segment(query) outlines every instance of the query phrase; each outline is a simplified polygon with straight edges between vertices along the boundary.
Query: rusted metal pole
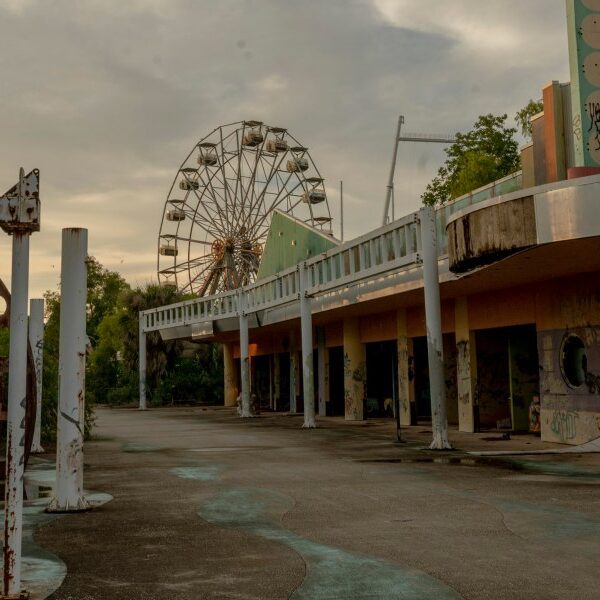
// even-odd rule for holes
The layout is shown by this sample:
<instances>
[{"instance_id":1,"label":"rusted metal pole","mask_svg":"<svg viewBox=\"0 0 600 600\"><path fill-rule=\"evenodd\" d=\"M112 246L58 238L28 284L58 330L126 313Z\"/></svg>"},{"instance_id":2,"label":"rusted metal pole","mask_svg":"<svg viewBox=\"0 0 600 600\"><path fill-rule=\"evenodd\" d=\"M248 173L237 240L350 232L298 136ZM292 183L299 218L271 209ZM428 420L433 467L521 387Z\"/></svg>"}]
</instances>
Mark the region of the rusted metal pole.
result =
<instances>
[{"instance_id":1,"label":"rusted metal pole","mask_svg":"<svg viewBox=\"0 0 600 600\"><path fill-rule=\"evenodd\" d=\"M419 210L420 228L420 246L418 250L422 253L424 286L426 326L432 419L433 439L430 448L436 450L452 449L448 439L448 431L445 386L441 313L438 265L435 209L431 207L425 207Z\"/></svg>"},{"instance_id":2,"label":"rusted metal pole","mask_svg":"<svg viewBox=\"0 0 600 600\"><path fill-rule=\"evenodd\" d=\"M30 233L15 232L13 236L12 249L11 301L10 322L9 367L8 396L5 509L3 593L5 598L19 598L21 589L23 498L23 490L25 439L27 355L29 248Z\"/></svg>"},{"instance_id":3,"label":"rusted metal pole","mask_svg":"<svg viewBox=\"0 0 600 600\"><path fill-rule=\"evenodd\" d=\"M140 313L139 320L139 359L139 410L147 410L146 393L146 383L147 361L146 334L143 329L143 315Z\"/></svg>"},{"instance_id":4,"label":"rusted metal pole","mask_svg":"<svg viewBox=\"0 0 600 600\"><path fill-rule=\"evenodd\" d=\"M302 357L303 396L304 412L304 419L303 428L316 428L314 397L314 374L311 300L308 294L309 284L309 272L306 263L300 263L299 268L300 297L301 333Z\"/></svg>"},{"instance_id":5,"label":"rusted metal pole","mask_svg":"<svg viewBox=\"0 0 600 600\"><path fill-rule=\"evenodd\" d=\"M248 317L245 311L245 306L244 291L240 290L238 297L238 309L240 337L240 356L241 378L241 417L246 418L251 417L250 406L250 385L249 342Z\"/></svg>"},{"instance_id":6,"label":"rusted metal pole","mask_svg":"<svg viewBox=\"0 0 600 600\"><path fill-rule=\"evenodd\" d=\"M44 299L30 299L30 306L29 329L29 342L32 349L36 378L36 417L31 450L32 453L42 453L44 450L41 445L41 426L42 404L43 355L44 331Z\"/></svg>"},{"instance_id":7,"label":"rusted metal pole","mask_svg":"<svg viewBox=\"0 0 600 600\"><path fill-rule=\"evenodd\" d=\"M57 477L55 495L48 507L48 512L69 512L85 510L89 508L83 492L83 451L85 396L86 326L87 271L86 267L87 251L87 229L75 228L66 228L62 233L61 290L59 354L59 408L58 413L56 467Z\"/></svg>"}]
</instances>

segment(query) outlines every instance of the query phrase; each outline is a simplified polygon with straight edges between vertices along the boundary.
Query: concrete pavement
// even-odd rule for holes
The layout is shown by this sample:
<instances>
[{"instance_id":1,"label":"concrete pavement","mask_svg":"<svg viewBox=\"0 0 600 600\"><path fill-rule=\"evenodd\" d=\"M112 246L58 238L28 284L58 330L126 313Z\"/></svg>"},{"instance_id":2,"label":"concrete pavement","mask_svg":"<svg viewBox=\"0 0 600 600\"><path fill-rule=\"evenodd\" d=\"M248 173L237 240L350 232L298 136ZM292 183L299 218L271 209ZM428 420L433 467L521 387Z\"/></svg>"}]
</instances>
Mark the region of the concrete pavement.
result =
<instances>
[{"instance_id":1,"label":"concrete pavement","mask_svg":"<svg viewBox=\"0 0 600 600\"><path fill-rule=\"evenodd\" d=\"M37 544L61 557L69 571L54 599L195 599L212 598L253 599L308 598L316 600L366 598L579 599L596 598L600 577L600 467L598 455L551 456L484 462L461 453L435 454L418 450L424 435L413 429L410 444L399 446L389 443L390 426L350 426L326 419L317 430L301 430L302 417L262 415L242 422L228 409L178 408L147 411L99 409L95 440L86 445L85 487L110 493L115 499L101 508L44 525L35 534Z\"/></svg>"}]
</instances>

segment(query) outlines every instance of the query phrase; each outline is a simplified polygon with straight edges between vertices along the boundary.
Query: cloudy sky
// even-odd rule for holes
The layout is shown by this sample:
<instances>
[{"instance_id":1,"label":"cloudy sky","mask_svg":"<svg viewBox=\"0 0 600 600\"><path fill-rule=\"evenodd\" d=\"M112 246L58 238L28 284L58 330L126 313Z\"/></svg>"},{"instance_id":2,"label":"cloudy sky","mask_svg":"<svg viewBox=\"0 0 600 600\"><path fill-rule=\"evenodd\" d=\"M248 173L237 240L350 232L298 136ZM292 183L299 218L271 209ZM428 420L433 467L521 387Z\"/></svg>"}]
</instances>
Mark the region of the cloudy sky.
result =
<instances>
[{"instance_id":1,"label":"cloudy sky","mask_svg":"<svg viewBox=\"0 0 600 600\"><path fill-rule=\"evenodd\" d=\"M15 183L19 166L41 169L42 231L32 238L30 293L34 296L59 284L61 227L89 227L89 251L107 267L120 271L133 285L155 278L157 235L164 201L177 168L197 140L217 126L246 118L286 127L307 146L326 181L333 214L339 216L338 181L344 179L346 239L379 225L397 115L406 115L405 132L453 132L467 129L484 112L513 114L531 98L540 98L540 88L551 79L569 80L564 0L231 0L0 0L0 187L3 192ZM399 152L396 185L397 216L417 209L422 191L443 160L442 149L429 145L403 145ZM1 234L0 277L10 281L10 241Z\"/></svg>"}]
</instances>

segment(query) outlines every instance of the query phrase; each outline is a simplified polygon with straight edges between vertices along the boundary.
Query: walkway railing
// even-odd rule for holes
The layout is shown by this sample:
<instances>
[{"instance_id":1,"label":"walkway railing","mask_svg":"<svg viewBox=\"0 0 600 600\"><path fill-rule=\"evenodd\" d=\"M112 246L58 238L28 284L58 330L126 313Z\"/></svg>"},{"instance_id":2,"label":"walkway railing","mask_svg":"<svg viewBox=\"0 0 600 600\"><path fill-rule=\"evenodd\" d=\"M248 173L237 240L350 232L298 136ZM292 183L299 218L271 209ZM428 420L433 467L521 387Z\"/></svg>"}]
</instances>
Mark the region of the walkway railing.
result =
<instances>
[{"instance_id":1,"label":"walkway railing","mask_svg":"<svg viewBox=\"0 0 600 600\"><path fill-rule=\"evenodd\" d=\"M349 241L308 260L304 264L308 272L308 283L307 294L312 296L329 292L341 287L391 271L419 263L418 246L418 212L355 239ZM299 300L299 266L294 266L278 274L264 279L238 290L186 301L154 309L140 312L141 328L145 332L229 318L238 317L239 293L244 295L244 312L253 313Z\"/></svg>"}]
</instances>

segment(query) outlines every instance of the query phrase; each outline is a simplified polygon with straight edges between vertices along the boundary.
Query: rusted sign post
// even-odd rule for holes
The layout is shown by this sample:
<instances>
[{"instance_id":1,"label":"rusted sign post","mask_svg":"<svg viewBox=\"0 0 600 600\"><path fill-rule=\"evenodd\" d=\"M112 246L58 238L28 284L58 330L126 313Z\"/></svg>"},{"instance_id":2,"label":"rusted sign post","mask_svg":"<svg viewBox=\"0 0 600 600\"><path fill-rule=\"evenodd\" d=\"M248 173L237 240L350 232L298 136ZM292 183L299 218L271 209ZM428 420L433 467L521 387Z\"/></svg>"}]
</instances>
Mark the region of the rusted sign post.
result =
<instances>
[{"instance_id":1,"label":"rusted sign post","mask_svg":"<svg viewBox=\"0 0 600 600\"><path fill-rule=\"evenodd\" d=\"M47 507L48 512L71 512L87 510L89 507L83 493L83 452L85 393L86 333L87 261L87 229L77 228L66 228L62 232L61 290L59 356L59 406L57 422L56 483L55 496Z\"/></svg>"},{"instance_id":2,"label":"rusted sign post","mask_svg":"<svg viewBox=\"0 0 600 600\"><path fill-rule=\"evenodd\" d=\"M12 255L8 401L4 540L3 599L27 598L27 594L21 590L21 570L23 503L23 485L25 454L26 381L27 371L28 311L29 236L40 229L39 172L36 168L26 176L21 168L18 183L0 198L0 225L5 232L13 236Z\"/></svg>"}]
</instances>

